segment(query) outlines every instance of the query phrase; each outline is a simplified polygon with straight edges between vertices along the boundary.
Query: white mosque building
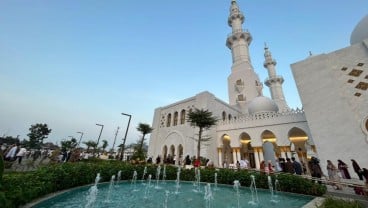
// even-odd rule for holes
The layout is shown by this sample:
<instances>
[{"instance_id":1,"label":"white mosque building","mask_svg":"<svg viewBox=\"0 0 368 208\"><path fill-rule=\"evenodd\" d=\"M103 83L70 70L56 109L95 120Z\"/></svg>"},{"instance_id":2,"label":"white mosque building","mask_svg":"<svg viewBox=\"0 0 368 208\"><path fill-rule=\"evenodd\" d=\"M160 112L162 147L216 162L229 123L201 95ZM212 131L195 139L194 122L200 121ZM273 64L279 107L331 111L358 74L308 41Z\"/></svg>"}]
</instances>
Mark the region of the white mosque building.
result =
<instances>
[{"instance_id":1,"label":"white mosque building","mask_svg":"<svg viewBox=\"0 0 368 208\"><path fill-rule=\"evenodd\" d=\"M272 56L269 48L265 45L264 66L268 72L268 77L264 83L270 89L271 99L262 95L263 85L253 67L250 59L249 46L252 40L251 34L242 28L244 17L236 1L232 0L227 24L232 28L232 33L226 38L226 45L232 52L232 63L231 72L228 78L228 89L229 103L223 101L206 91L172 104L155 109L149 146L148 155L154 157L159 155L164 159L170 155L175 158L176 163L182 160L186 155L195 156L197 143L193 138L197 137L198 129L186 121L186 114L195 108L208 110L219 119L217 125L204 132L211 140L202 146L201 155L212 160L216 167L230 166L238 161L245 159L249 161L252 168L259 169L262 161L270 161L274 164L276 157L289 158L293 156L306 163L308 157L315 156L320 158L323 165L326 159L337 159L348 160L352 159L348 153L356 154L357 149L364 154L353 158L368 166L367 150L368 144L368 110L367 106L368 58L368 40L361 37L361 31L368 28L366 19L363 27L350 47L328 54L310 57L305 60L292 65L293 72L303 105L303 109L290 109L285 99L282 87L284 78L276 72L276 61Z\"/></svg>"}]
</instances>

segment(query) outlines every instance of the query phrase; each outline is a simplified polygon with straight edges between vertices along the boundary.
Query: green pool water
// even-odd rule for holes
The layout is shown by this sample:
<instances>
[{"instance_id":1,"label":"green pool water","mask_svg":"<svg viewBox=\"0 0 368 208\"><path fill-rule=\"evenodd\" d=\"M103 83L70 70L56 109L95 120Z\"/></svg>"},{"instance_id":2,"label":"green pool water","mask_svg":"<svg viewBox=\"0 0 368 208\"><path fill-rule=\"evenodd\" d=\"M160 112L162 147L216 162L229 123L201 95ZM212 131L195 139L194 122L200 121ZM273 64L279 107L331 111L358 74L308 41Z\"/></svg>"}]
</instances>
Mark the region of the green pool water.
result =
<instances>
[{"instance_id":1,"label":"green pool water","mask_svg":"<svg viewBox=\"0 0 368 208\"><path fill-rule=\"evenodd\" d=\"M96 201L89 207L102 208L113 208L117 207L136 208L197 208L202 207L207 208L231 208L260 207L265 208L269 207L292 208L299 208L311 201L314 197L280 192L276 192L272 198L269 190L257 189L259 203L255 205L248 202L252 200L252 194L250 189L246 187L239 187L239 198L235 189L229 185L218 185L216 189L213 183L211 186L212 200L208 201L205 200L206 193L205 188L206 184L201 184L199 188L192 183L188 182L181 182L178 190L175 182L165 181L167 182L153 183L149 186L146 183L138 182L134 185L129 182L121 182L111 186L107 183L97 185L98 191ZM43 201L34 206L36 208L47 208L51 207L56 208L86 207L90 186L85 186L68 191Z\"/></svg>"}]
</instances>

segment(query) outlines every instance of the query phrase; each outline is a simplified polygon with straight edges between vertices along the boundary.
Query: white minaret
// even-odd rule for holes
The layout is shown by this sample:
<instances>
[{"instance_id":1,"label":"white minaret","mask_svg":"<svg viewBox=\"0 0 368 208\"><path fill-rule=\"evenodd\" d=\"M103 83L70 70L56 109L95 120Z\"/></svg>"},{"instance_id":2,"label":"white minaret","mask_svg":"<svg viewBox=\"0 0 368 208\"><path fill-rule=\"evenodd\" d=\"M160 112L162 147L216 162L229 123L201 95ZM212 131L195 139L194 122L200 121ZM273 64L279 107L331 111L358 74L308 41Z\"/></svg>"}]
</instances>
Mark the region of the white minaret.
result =
<instances>
[{"instance_id":1,"label":"white minaret","mask_svg":"<svg viewBox=\"0 0 368 208\"><path fill-rule=\"evenodd\" d=\"M240 108L243 113L248 113L247 104L254 98L262 94L262 84L259 80L258 75L254 71L249 55L249 46L252 40L251 34L247 31L243 31L242 24L245 18L241 11L240 11L236 1L232 0L230 8L230 14L228 18L228 23L231 28L232 26L232 33L227 36L226 46L231 49L232 55L232 69L231 73L228 78L229 104Z\"/></svg>"},{"instance_id":2,"label":"white minaret","mask_svg":"<svg viewBox=\"0 0 368 208\"><path fill-rule=\"evenodd\" d=\"M265 56L264 66L268 71L268 76L269 76L265 81L266 86L268 86L270 90L271 96L271 97L277 105L279 109L279 111L284 111L289 109L284 96L282 88L282 85L284 81L283 77L276 74L276 70L275 67L277 63L272 57L271 53L268 48L266 44L265 43L265 48L264 58Z\"/></svg>"}]
</instances>

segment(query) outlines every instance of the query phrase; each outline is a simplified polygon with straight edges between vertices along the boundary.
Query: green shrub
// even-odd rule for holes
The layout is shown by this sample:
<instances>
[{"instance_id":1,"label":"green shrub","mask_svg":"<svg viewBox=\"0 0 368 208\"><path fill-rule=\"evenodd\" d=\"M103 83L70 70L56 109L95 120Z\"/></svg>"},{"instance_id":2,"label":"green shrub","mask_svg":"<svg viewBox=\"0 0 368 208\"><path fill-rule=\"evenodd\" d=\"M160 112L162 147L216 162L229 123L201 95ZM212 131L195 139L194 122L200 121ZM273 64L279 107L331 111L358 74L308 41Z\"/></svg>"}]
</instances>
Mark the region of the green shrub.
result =
<instances>
[{"instance_id":1,"label":"green shrub","mask_svg":"<svg viewBox=\"0 0 368 208\"><path fill-rule=\"evenodd\" d=\"M93 183L97 174L100 173L101 178L100 182L105 182L110 181L112 175L117 175L118 171L121 171L121 180L131 180L135 170L138 175L138 180L142 179L144 168L147 167L146 180L150 174L152 179L156 179L156 174L157 166L152 164L142 165L134 165L113 160L109 161L94 160L74 163L51 164L30 172L19 172L5 173L3 177L3 186L0 193L0 203L2 194L5 196L5 200L6 207L18 207L40 197L53 192ZM245 170L237 171L226 169L214 170L216 169L201 169L201 182L205 182L214 183L214 176L216 171L218 184L233 184L233 180L239 180L242 186L250 186L251 182L251 175L254 175L258 188L268 189L267 176L258 172ZM279 191L293 192L319 196L325 193L326 187L312 182L309 180L296 176L279 174L277 177L280 183L280 187ZM194 169L181 169L180 181L194 181L195 178ZM175 180L177 176L177 166L166 165L166 180ZM164 167L161 166L161 180ZM274 182L276 176L272 177Z\"/></svg>"},{"instance_id":2,"label":"green shrub","mask_svg":"<svg viewBox=\"0 0 368 208\"><path fill-rule=\"evenodd\" d=\"M358 202L356 201L347 201L342 199L338 199L329 197L330 198L326 198L323 204L318 207L321 208L363 208L364 206Z\"/></svg>"}]
</instances>

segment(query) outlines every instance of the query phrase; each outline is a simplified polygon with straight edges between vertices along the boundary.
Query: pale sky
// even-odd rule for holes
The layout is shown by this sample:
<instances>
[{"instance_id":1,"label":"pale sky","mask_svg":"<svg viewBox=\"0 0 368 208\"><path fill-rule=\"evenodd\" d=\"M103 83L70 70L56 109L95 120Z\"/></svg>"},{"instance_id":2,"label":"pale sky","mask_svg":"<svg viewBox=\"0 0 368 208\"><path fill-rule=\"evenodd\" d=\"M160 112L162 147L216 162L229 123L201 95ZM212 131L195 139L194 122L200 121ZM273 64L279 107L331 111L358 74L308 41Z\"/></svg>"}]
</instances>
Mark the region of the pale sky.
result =
<instances>
[{"instance_id":1,"label":"pale sky","mask_svg":"<svg viewBox=\"0 0 368 208\"><path fill-rule=\"evenodd\" d=\"M107 139L111 147L113 142L116 128L121 127L115 145L120 144L127 128L128 117L120 113L132 114L132 118L127 139L127 144L135 142L141 135L135 130L139 122L152 124L154 109L193 96L202 91L208 91L228 103L227 86L227 79L231 69L231 52L225 45L226 36L232 29L226 24L231 0L108 0L69 0L57 1L35 0L30 1L12 0L0 0L0 134L28 139L27 134L31 125L37 123L46 123L53 131L45 141L58 142L71 136L79 138L78 131L84 132L83 141L97 140L100 129L95 123L104 124L101 140ZM264 41L268 44L274 58L277 62L276 70L285 80L283 87L286 99L291 108L302 107L289 64L308 58L309 50L314 54L328 53L341 48L349 46L350 35L354 27L368 12L368 0L311 0L305 1L283 0L238 0L239 5L246 18L243 28L249 30L253 37L253 41L250 47L250 54L254 68L263 82L267 77L267 71L263 67ZM269 97L269 90L265 86L264 94Z\"/></svg>"}]
</instances>

